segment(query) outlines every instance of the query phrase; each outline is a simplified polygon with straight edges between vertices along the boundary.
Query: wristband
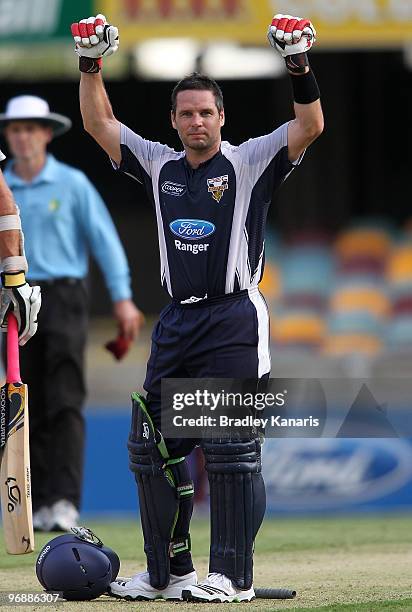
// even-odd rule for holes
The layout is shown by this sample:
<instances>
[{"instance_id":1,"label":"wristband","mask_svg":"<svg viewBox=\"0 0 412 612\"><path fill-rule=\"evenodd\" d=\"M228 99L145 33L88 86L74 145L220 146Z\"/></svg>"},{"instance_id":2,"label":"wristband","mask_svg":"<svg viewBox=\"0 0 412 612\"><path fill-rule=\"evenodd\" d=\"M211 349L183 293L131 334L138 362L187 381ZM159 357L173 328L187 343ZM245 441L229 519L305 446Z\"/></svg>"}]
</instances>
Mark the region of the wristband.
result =
<instances>
[{"instance_id":1,"label":"wristband","mask_svg":"<svg viewBox=\"0 0 412 612\"><path fill-rule=\"evenodd\" d=\"M1 261L1 265L4 273L10 273L10 271L21 270L27 273L28 269L28 265L26 257L23 254L18 256L12 256L6 257Z\"/></svg>"},{"instance_id":2,"label":"wristband","mask_svg":"<svg viewBox=\"0 0 412 612\"><path fill-rule=\"evenodd\" d=\"M92 58L84 56L79 56L79 69L81 72L88 73L92 74L100 72L102 65L102 58Z\"/></svg>"},{"instance_id":3,"label":"wristband","mask_svg":"<svg viewBox=\"0 0 412 612\"><path fill-rule=\"evenodd\" d=\"M312 71L310 70L306 74L300 75L290 75L292 84L294 101L299 104L309 104L319 99L320 97L320 91L315 77Z\"/></svg>"},{"instance_id":4,"label":"wristband","mask_svg":"<svg viewBox=\"0 0 412 612\"><path fill-rule=\"evenodd\" d=\"M26 282L25 275L24 271L20 271L16 272L2 272L1 275L2 286L5 288L17 288L23 286Z\"/></svg>"},{"instance_id":5,"label":"wristband","mask_svg":"<svg viewBox=\"0 0 412 612\"><path fill-rule=\"evenodd\" d=\"M304 74L306 69L309 65L307 54L305 52L286 56L285 59L286 66L289 71L294 74Z\"/></svg>"},{"instance_id":6,"label":"wristband","mask_svg":"<svg viewBox=\"0 0 412 612\"><path fill-rule=\"evenodd\" d=\"M21 223L19 214L14 215L4 215L0 216L0 231L17 230L21 230Z\"/></svg>"}]
</instances>

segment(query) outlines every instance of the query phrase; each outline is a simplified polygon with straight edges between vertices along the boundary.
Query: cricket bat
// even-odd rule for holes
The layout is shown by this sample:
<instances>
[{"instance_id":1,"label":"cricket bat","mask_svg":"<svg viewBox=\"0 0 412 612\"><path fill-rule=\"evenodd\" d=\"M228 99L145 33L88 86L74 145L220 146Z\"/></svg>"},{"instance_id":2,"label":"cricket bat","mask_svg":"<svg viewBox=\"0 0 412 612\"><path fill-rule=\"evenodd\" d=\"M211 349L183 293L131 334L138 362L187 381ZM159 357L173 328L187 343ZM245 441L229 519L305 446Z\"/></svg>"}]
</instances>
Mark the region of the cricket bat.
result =
<instances>
[{"instance_id":1,"label":"cricket bat","mask_svg":"<svg viewBox=\"0 0 412 612\"><path fill-rule=\"evenodd\" d=\"M0 389L0 493L3 529L6 549L9 554L24 554L34 551L34 538L32 516L31 485L29 445L28 394L27 386L21 382L20 371L17 321L13 313L9 313L8 317L7 340L7 356L6 383Z\"/></svg>"}]
</instances>

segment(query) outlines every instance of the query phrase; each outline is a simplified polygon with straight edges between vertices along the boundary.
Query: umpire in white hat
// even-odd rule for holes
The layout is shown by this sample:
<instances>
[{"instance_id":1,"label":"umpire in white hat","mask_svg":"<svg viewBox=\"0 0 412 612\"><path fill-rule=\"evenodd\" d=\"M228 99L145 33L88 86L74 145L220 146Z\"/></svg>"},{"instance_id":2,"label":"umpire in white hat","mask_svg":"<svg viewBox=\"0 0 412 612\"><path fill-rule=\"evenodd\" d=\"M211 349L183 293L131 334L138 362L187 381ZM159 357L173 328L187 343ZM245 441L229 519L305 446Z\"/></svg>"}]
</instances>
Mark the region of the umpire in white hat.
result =
<instances>
[{"instance_id":1,"label":"umpire in white hat","mask_svg":"<svg viewBox=\"0 0 412 612\"><path fill-rule=\"evenodd\" d=\"M113 303L113 310L121 335L130 341L136 337L143 318L131 299L130 275L127 260L114 225L102 198L83 172L59 161L47 151L47 145L57 136L64 134L72 126L69 118L50 111L48 103L38 96L22 95L11 99L0 117L0 131L4 136L13 159L6 165L5 178L19 206L25 238L26 255L29 265L29 282L41 286L43 299L37 334L21 352L22 378L30 387L30 434L34 524L36 530L67 530L78 522L81 497L84 439L84 420L82 410L85 398L85 372L84 355L88 322L88 305L85 281L88 271L88 256L90 251L99 264Z\"/></svg>"},{"instance_id":2,"label":"umpire in white hat","mask_svg":"<svg viewBox=\"0 0 412 612\"><path fill-rule=\"evenodd\" d=\"M53 138L66 132L71 128L72 124L71 120L67 117L57 113L50 112L49 106L46 100L36 96L28 95L22 95L10 99L6 107L5 112L0 114L0 129L3 130L6 124L12 121L16 121L20 120L27 121L31 120L49 126L52 130Z\"/></svg>"}]
</instances>

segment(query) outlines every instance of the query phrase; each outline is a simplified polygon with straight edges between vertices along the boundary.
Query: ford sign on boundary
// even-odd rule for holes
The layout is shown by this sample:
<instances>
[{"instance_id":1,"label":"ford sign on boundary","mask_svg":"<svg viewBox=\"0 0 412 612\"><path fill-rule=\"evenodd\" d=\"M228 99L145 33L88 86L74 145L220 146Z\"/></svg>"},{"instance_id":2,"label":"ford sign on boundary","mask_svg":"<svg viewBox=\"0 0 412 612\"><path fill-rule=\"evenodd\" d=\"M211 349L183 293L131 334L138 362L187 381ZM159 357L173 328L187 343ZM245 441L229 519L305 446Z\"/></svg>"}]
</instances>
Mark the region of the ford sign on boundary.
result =
<instances>
[{"instance_id":1,"label":"ford sign on boundary","mask_svg":"<svg viewBox=\"0 0 412 612\"><path fill-rule=\"evenodd\" d=\"M412 441L397 439L331 439L304 439L266 440L263 450L263 470L267 493L267 508L269 512L345 511L366 509L403 508L412 507Z\"/></svg>"},{"instance_id":2,"label":"ford sign on boundary","mask_svg":"<svg viewBox=\"0 0 412 612\"><path fill-rule=\"evenodd\" d=\"M214 224L206 220L188 219L178 219L171 222L169 227L175 235L181 238L189 240L197 240L205 238L214 233L216 228Z\"/></svg>"}]
</instances>

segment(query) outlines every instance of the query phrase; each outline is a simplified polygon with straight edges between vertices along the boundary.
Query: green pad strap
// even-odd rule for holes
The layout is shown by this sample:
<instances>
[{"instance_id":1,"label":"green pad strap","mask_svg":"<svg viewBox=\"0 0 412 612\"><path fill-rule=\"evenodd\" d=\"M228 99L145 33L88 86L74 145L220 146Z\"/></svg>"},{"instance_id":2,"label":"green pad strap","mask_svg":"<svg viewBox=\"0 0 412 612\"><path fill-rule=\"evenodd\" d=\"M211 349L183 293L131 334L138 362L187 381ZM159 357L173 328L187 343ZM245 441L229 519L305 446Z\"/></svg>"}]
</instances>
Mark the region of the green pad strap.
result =
<instances>
[{"instance_id":1,"label":"green pad strap","mask_svg":"<svg viewBox=\"0 0 412 612\"><path fill-rule=\"evenodd\" d=\"M159 431L157 433L160 438L156 443L159 451L161 455L164 459L168 459L169 457L168 451L162 435Z\"/></svg>"},{"instance_id":2,"label":"green pad strap","mask_svg":"<svg viewBox=\"0 0 412 612\"><path fill-rule=\"evenodd\" d=\"M194 487L193 482L187 482L189 483L184 483L176 487L178 499L184 498L186 497L193 496L194 494Z\"/></svg>"},{"instance_id":3,"label":"green pad strap","mask_svg":"<svg viewBox=\"0 0 412 612\"><path fill-rule=\"evenodd\" d=\"M185 457L179 457L181 458L174 459L170 459L167 461L167 465L174 465L180 463L185 460Z\"/></svg>"},{"instance_id":4,"label":"green pad strap","mask_svg":"<svg viewBox=\"0 0 412 612\"><path fill-rule=\"evenodd\" d=\"M190 534L187 534L187 536L183 538L176 538L170 542L169 553L169 557L174 557L181 553L186 552L191 550L191 541Z\"/></svg>"}]
</instances>

